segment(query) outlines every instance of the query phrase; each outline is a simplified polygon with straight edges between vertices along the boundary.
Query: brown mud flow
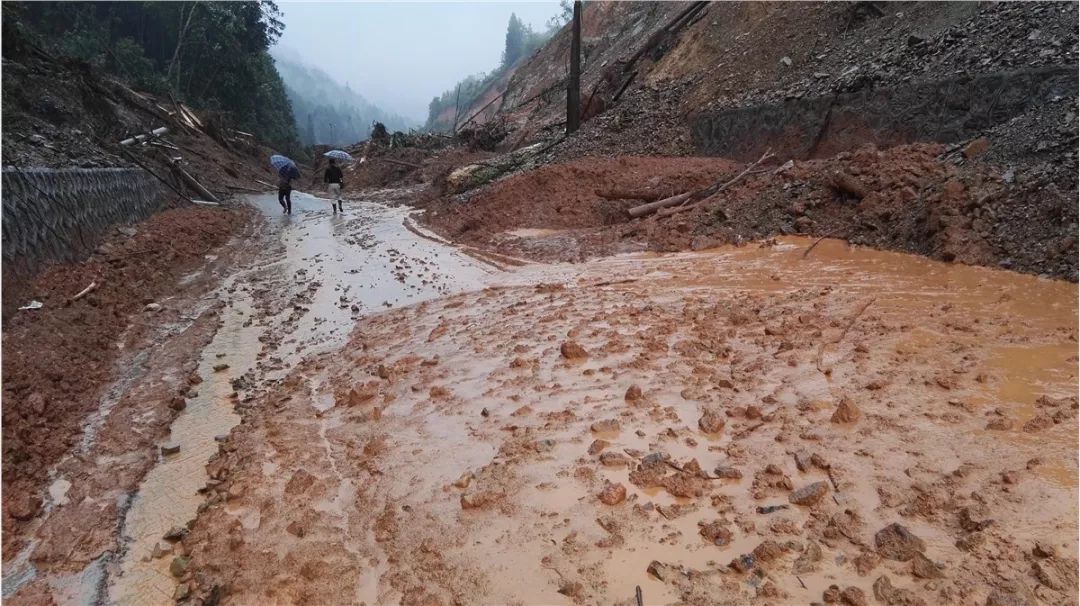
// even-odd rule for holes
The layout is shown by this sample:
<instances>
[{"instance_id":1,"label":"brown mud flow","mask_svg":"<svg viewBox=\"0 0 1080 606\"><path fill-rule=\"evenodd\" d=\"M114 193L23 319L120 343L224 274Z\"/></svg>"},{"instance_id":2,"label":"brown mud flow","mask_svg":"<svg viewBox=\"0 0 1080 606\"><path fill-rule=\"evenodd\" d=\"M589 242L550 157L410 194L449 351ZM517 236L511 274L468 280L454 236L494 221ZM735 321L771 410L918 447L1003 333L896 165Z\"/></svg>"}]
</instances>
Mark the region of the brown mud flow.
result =
<instances>
[{"instance_id":1,"label":"brown mud flow","mask_svg":"<svg viewBox=\"0 0 1080 606\"><path fill-rule=\"evenodd\" d=\"M281 379L240 389L243 419L209 464L208 502L175 552L176 596L249 602L405 604L490 603L633 603L639 585L646 603L799 603L875 597L881 603L978 603L1012 597L1048 603L1076 603L1077 495L1077 292L1074 284L807 239L784 239L696 253L618 256L576 265L531 265L486 278L489 287L360 318L348 341L284 368ZM256 305L273 306L281 293L257 292Z\"/></svg>"},{"instance_id":2,"label":"brown mud flow","mask_svg":"<svg viewBox=\"0 0 1080 606\"><path fill-rule=\"evenodd\" d=\"M404 210L371 203L351 202L348 214L331 216L328 202L301 194L295 196L293 216L284 217L273 196L254 197L251 202L265 214L265 232L246 244L262 248L255 261L232 269L219 288L191 304L182 298L164 302L166 308L179 305L181 316L197 317L193 329L177 328L144 347L150 354L134 361L137 372L123 372L98 414L90 416L80 448L54 470L42 520L34 522L29 545L5 564L4 601L33 603L47 595L62 604L107 603L139 604L172 602L176 584L172 569L174 542L205 500L206 463L241 417L235 409L249 404L240 400L236 391L254 383L271 384L280 380L303 356L340 347L358 317L393 307L479 286L494 269L445 245L416 235L403 226ZM152 404L176 381L183 383L177 407L182 409L154 448L157 464L147 460L141 483L128 477L133 443L114 440L130 414L126 400L142 397ZM129 432L147 432L139 417L127 426ZM182 292L198 274L183 277L175 287ZM200 335L200 344L185 344L191 331ZM159 362L158 350L173 352ZM78 528L79 519L91 528ZM119 505L102 507L111 500Z\"/></svg>"}]
</instances>

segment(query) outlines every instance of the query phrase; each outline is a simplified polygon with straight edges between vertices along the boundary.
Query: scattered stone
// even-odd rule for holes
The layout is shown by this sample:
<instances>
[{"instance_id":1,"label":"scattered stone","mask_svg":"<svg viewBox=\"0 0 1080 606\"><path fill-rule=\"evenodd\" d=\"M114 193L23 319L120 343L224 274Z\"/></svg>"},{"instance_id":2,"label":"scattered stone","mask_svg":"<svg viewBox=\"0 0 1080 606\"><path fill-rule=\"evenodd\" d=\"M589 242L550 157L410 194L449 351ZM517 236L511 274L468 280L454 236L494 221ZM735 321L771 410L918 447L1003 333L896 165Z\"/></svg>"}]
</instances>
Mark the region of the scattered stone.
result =
<instances>
[{"instance_id":1,"label":"scattered stone","mask_svg":"<svg viewBox=\"0 0 1080 606\"><path fill-rule=\"evenodd\" d=\"M704 523L699 522L701 525L699 533L713 544L722 547L727 546L733 540L733 534L728 527L730 524L723 520L718 519L708 523Z\"/></svg>"},{"instance_id":2,"label":"scattered stone","mask_svg":"<svg viewBox=\"0 0 1080 606\"><path fill-rule=\"evenodd\" d=\"M995 590L990 593L985 603L985 606L1033 606L1033 603L1014 593L1000 590Z\"/></svg>"},{"instance_id":3,"label":"scattered stone","mask_svg":"<svg viewBox=\"0 0 1080 606\"><path fill-rule=\"evenodd\" d=\"M761 419L763 415L761 410L759 407L751 405L746 407L745 414L745 418L752 420Z\"/></svg>"},{"instance_id":4,"label":"scattered stone","mask_svg":"<svg viewBox=\"0 0 1080 606\"><path fill-rule=\"evenodd\" d=\"M820 545L811 539L807 544L801 555L797 558L793 565L793 572L796 574L805 574L813 572L817 569L817 564L823 559L823 554Z\"/></svg>"},{"instance_id":5,"label":"scattered stone","mask_svg":"<svg viewBox=\"0 0 1080 606\"><path fill-rule=\"evenodd\" d=\"M560 352L563 358L570 360L582 360L588 358L588 352L581 346L575 342L571 341L566 341L560 347Z\"/></svg>"},{"instance_id":6,"label":"scattered stone","mask_svg":"<svg viewBox=\"0 0 1080 606\"><path fill-rule=\"evenodd\" d=\"M756 564L754 556L751 554L744 554L734 559L729 563L729 567L739 573L745 573L755 568Z\"/></svg>"},{"instance_id":7,"label":"scattered stone","mask_svg":"<svg viewBox=\"0 0 1080 606\"><path fill-rule=\"evenodd\" d=\"M497 492L481 490L472 493L464 494L460 497L460 504L462 509L474 509L483 508L502 498L502 494Z\"/></svg>"},{"instance_id":8,"label":"scattered stone","mask_svg":"<svg viewBox=\"0 0 1080 606\"><path fill-rule=\"evenodd\" d=\"M699 419L699 428L706 433L712 434L720 432L725 427L725 421L722 416L712 411L708 411Z\"/></svg>"},{"instance_id":9,"label":"scattered stone","mask_svg":"<svg viewBox=\"0 0 1080 606\"><path fill-rule=\"evenodd\" d=\"M823 601L830 604L839 602L841 592L840 587L834 584L829 586L823 593Z\"/></svg>"},{"instance_id":10,"label":"scattered stone","mask_svg":"<svg viewBox=\"0 0 1080 606\"><path fill-rule=\"evenodd\" d=\"M555 440L549 439L543 439L541 440L537 440L533 445L534 450L539 453L544 453L549 452L555 448L556 444Z\"/></svg>"},{"instance_id":11,"label":"scattered stone","mask_svg":"<svg viewBox=\"0 0 1080 606\"><path fill-rule=\"evenodd\" d=\"M628 466L634 463L634 460L626 454L618 452L608 452L601 454L600 461L602 465L610 467L623 467Z\"/></svg>"},{"instance_id":12,"label":"scattered stone","mask_svg":"<svg viewBox=\"0 0 1080 606\"><path fill-rule=\"evenodd\" d=\"M775 560L783 555L784 549L776 542L772 540L765 540L753 549L752 553L756 560L767 563Z\"/></svg>"},{"instance_id":13,"label":"scattered stone","mask_svg":"<svg viewBox=\"0 0 1080 606\"><path fill-rule=\"evenodd\" d=\"M149 303L144 307L144 311L149 312L156 312L161 311L162 307L159 303Z\"/></svg>"},{"instance_id":14,"label":"scattered stone","mask_svg":"<svg viewBox=\"0 0 1080 606\"><path fill-rule=\"evenodd\" d=\"M809 470L812 465L812 461L808 452L801 451L794 454L794 456L797 468L800 472L805 472Z\"/></svg>"},{"instance_id":15,"label":"scattered stone","mask_svg":"<svg viewBox=\"0 0 1080 606\"><path fill-rule=\"evenodd\" d=\"M190 595L190 590L191 588L189 583L182 583L178 585L174 591L173 600L178 602L186 600Z\"/></svg>"},{"instance_id":16,"label":"scattered stone","mask_svg":"<svg viewBox=\"0 0 1080 606\"><path fill-rule=\"evenodd\" d=\"M819 502L828 492L828 483L824 481L815 482L797 490L789 495L789 501L794 504L798 505L811 506Z\"/></svg>"},{"instance_id":17,"label":"scattered stone","mask_svg":"<svg viewBox=\"0 0 1080 606\"><path fill-rule=\"evenodd\" d=\"M617 432L621 430L620 422L616 419L608 419L595 422L590 426L591 431L599 433L608 432Z\"/></svg>"},{"instance_id":18,"label":"scattered stone","mask_svg":"<svg viewBox=\"0 0 1080 606\"><path fill-rule=\"evenodd\" d=\"M912 572L917 578L930 579L943 578L944 575L939 567L922 553L915 553L912 559Z\"/></svg>"},{"instance_id":19,"label":"scattered stone","mask_svg":"<svg viewBox=\"0 0 1080 606\"><path fill-rule=\"evenodd\" d=\"M186 400L181 396L173 396L169 401L168 406L171 410L178 411L183 411L186 407Z\"/></svg>"},{"instance_id":20,"label":"scattered stone","mask_svg":"<svg viewBox=\"0 0 1080 606\"><path fill-rule=\"evenodd\" d=\"M853 586L849 586L842 591L840 595L840 603L846 606L867 606L868 602L865 594L862 589Z\"/></svg>"},{"instance_id":21,"label":"scattered stone","mask_svg":"<svg viewBox=\"0 0 1080 606\"><path fill-rule=\"evenodd\" d=\"M667 582L668 580L677 578L681 573L677 567L654 560L647 566L647 572L662 582Z\"/></svg>"},{"instance_id":22,"label":"scattered stone","mask_svg":"<svg viewBox=\"0 0 1080 606\"><path fill-rule=\"evenodd\" d=\"M1003 417L992 420L986 426L986 430L1005 431L1013 429L1014 425L1013 420Z\"/></svg>"},{"instance_id":23,"label":"scattered stone","mask_svg":"<svg viewBox=\"0 0 1080 606\"><path fill-rule=\"evenodd\" d=\"M863 551L852 561L857 573L861 576L866 576L877 567L881 560L881 557L872 551Z\"/></svg>"},{"instance_id":24,"label":"scattered stone","mask_svg":"<svg viewBox=\"0 0 1080 606\"><path fill-rule=\"evenodd\" d=\"M1051 589L1057 591L1062 591L1069 587L1076 588L1076 568L1069 570L1064 566L1055 566L1057 560L1049 559L1035 561L1032 567L1039 582ZM1067 575L1072 576L1067 581Z\"/></svg>"},{"instance_id":25,"label":"scattered stone","mask_svg":"<svg viewBox=\"0 0 1080 606\"><path fill-rule=\"evenodd\" d=\"M643 398L643 393L641 389L637 384L632 385L626 390L624 398L626 402L640 402Z\"/></svg>"},{"instance_id":26,"label":"scattered stone","mask_svg":"<svg viewBox=\"0 0 1080 606\"><path fill-rule=\"evenodd\" d=\"M158 541L152 549L151 556L154 559L158 559L170 554L173 552L173 545L164 541Z\"/></svg>"},{"instance_id":27,"label":"scattered stone","mask_svg":"<svg viewBox=\"0 0 1080 606\"><path fill-rule=\"evenodd\" d=\"M728 466L720 466L714 469L715 476L725 479L741 479L743 476L742 472L736 468Z\"/></svg>"},{"instance_id":28,"label":"scattered stone","mask_svg":"<svg viewBox=\"0 0 1080 606\"><path fill-rule=\"evenodd\" d=\"M853 423L859 420L861 413L853 401L848 397L843 397L840 402L831 418L832 423L843 424Z\"/></svg>"},{"instance_id":29,"label":"scattered stone","mask_svg":"<svg viewBox=\"0 0 1080 606\"><path fill-rule=\"evenodd\" d=\"M453 486L463 489L467 488L471 482L474 477L473 472L469 471L465 471L459 478L453 482Z\"/></svg>"},{"instance_id":30,"label":"scattered stone","mask_svg":"<svg viewBox=\"0 0 1080 606\"><path fill-rule=\"evenodd\" d=\"M591 444L588 449L588 455L596 455L602 451L611 444L607 441L602 439L596 439Z\"/></svg>"},{"instance_id":31,"label":"scattered stone","mask_svg":"<svg viewBox=\"0 0 1080 606\"><path fill-rule=\"evenodd\" d=\"M582 583L578 582L572 582L568 580L561 580L558 593L565 595L572 598L576 601L582 599L585 594L585 589Z\"/></svg>"},{"instance_id":32,"label":"scattered stone","mask_svg":"<svg viewBox=\"0 0 1080 606\"><path fill-rule=\"evenodd\" d=\"M925 543L906 528L898 523L893 523L879 530L875 535L875 545L879 554L885 558L898 561L909 561L918 553L925 552Z\"/></svg>"},{"instance_id":33,"label":"scattered stone","mask_svg":"<svg viewBox=\"0 0 1080 606\"><path fill-rule=\"evenodd\" d=\"M1053 545L1041 541L1037 541L1032 551L1033 555L1040 558L1051 558L1056 556L1056 550Z\"/></svg>"},{"instance_id":34,"label":"scattered stone","mask_svg":"<svg viewBox=\"0 0 1080 606\"><path fill-rule=\"evenodd\" d=\"M877 601L888 606L926 606L926 602L910 590L901 588L894 587L887 575L882 575L873 583L873 593Z\"/></svg>"},{"instance_id":35,"label":"scattered stone","mask_svg":"<svg viewBox=\"0 0 1080 606\"><path fill-rule=\"evenodd\" d=\"M1030 433L1037 433L1055 425L1053 418L1043 414L1039 414L1029 420L1022 426L1022 431Z\"/></svg>"},{"instance_id":36,"label":"scattered stone","mask_svg":"<svg viewBox=\"0 0 1080 606\"><path fill-rule=\"evenodd\" d=\"M623 502L626 497L626 488L620 483L611 483L609 481L598 495L600 501L605 504L611 506L617 505Z\"/></svg>"},{"instance_id":37,"label":"scattered stone","mask_svg":"<svg viewBox=\"0 0 1080 606\"><path fill-rule=\"evenodd\" d=\"M217 364L213 366L213 371L216 372L221 372L230 368L230 365L225 363L220 363L222 364Z\"/></svg>"},{"instance_id":38,"label":"scattered stone","mask_svg":"<svg viewBox=\"0 0 1080 606\"><path fill-rule=\"evenodd\" d=\"M188 534L190 530L186 527L180 526L175 526L171 528L163 535L163 539L174 542L180 540Z\"/></svg>"},{"instance_id":39,"label":"scattered stone","mask_svg":"<svg viewBox=\"0 0 1080 606\"><path fill-rule=\"evenodd\" d=\"M175 454L180 452L180 445L176 443L168 443L161 446L161 451L162 455L167 456Z\"/></svg>"},{"instance_id":40,"label":"scattered stone","mask_svg":"<svg viewBox=\"0 0 1080 606\"><path fill-rule=\"evenodd\" d=\"M792 63L792 61L790 57L785 56L781 58L779 62L783 65L787 67L791 67Z\"/></svg>"},{"instance_id":41,"label":"scattered stone","mask_svg":"<svg viewBox=\"0 0 1080 606\"><path fill-rule=\"evenodd\" d=\"M183 576L187 570L190 564L190 558L186 556L177 556L172 561L169 568L170 572L173 576L178 578Z\"/></svg>"}]
</instances>

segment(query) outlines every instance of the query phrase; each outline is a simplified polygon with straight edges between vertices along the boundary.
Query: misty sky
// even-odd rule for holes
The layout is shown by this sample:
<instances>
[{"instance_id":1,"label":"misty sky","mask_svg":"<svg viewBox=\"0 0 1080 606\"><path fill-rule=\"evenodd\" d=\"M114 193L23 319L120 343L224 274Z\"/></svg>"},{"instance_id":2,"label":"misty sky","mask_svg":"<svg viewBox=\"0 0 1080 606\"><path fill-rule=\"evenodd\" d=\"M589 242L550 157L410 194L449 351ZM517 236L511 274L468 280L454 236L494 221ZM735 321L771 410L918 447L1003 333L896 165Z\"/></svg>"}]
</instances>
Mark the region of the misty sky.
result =
<instances>
[{"instance_id":1,"label":"misty sky","mask_svg":"<svg viewBox=\"0 0 1080 606\"><path fill-rule=\"evenodd\" d=\"M539 32L545 28L547 20L560 10L555 0L544 2L279 2L286 28L278 45L293 52L304 61L320 68L383 108L422 123L426 118L429 101L467 75L491 70L498 65L504 45L507 23L512 12Z\"/></svg>"}]
</instances>

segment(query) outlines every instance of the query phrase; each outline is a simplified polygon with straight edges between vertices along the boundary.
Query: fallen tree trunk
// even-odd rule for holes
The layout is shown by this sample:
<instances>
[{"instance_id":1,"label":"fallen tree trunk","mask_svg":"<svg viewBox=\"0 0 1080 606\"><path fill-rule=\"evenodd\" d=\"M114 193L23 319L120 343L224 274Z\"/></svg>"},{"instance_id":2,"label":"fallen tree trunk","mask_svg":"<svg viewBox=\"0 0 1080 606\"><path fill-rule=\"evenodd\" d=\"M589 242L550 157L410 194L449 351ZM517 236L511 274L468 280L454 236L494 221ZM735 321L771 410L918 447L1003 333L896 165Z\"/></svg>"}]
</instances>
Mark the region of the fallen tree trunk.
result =
<instances>
[{"instance_id":1,"label":"fallen tree trunk","mask_svg":"<svg viewBox=\"0 0 1080 606\"><path fill-rule=\"evenodd\" d=\"M733 178L723 183L718 182L706 188L691 192L687 192L651 203L633 207L628 210L631 217L639 217L648 215L656 212L662 216L668 216L692 208L699 202L723 191L752 172L762 163L774 157L771 150L767 150L763 156L749 165L740 173ZM663 210L677 205L679 207L668 210Z\"/></svg>"},{"instance_id":2,"label":"fallen tree trunk","mask_svg":"<svg viewBox=\"0 0 1080 606\"><path fill-rule=\"evenodd\" d=\"M686 192L681 194L631 208L628 211L631 217L642 217L653 213L663 208L683 203L690 199L694 192Z\"/></svg>"},{"instance_id":3,"label":"fallen tree trunk","mask_svg":"<svg viewBox=\"0 0 1080 606\"><path fill-rule=\"evenodd\" d=\"M208 201L215 202L219 202L218 198L208 190L192 176L174 163L174 167L178 174L184 182Z\"/></svg>"}]
</instances>

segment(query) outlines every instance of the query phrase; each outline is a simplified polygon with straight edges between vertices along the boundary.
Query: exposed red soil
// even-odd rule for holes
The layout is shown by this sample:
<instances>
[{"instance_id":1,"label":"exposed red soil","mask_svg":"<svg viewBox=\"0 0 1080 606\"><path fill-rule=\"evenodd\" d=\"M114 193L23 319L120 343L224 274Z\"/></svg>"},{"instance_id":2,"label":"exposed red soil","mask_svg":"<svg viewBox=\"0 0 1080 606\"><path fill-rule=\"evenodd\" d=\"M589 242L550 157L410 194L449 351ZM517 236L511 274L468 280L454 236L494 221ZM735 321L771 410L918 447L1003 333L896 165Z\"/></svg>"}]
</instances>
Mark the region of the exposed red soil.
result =
<instances>
[{"instance_id":1,"label":"exposed red soil","mask_svg":"<svg viewBox=\"0 0 1080 606\"><path fill-rule=\"evenodd\" d=\"M615 158L584 158L568 163L545 166L495 183L481 190L465 205L451 198L432 205L426 214L426 220L443 231L469 241L482 241L484 234L525 227L564 229L590 227L625 221L627 208L642 203L642 199L616 198L615 193L633 194L668 195L706 186L738 165L730 161L710 158L619 157Z\"/></svg>"},{"instance_id":2,"label":"exposed red soil","mask_svg":"<svg viewBox=\"0 0 1080 606\"><path fill-rule=\"evenodd\" d=\"M39 492L47 471L79 438L83 421L95 407L104 387L110 382L120 351L119 342L136 337L125 333L132 314L141 313L145 305L174 289L178 278L205 263L204 256L223 243L252 217L249 210L190 207L164 211L136 226L133 236L116 231L89 259L81 263L48 267L20 292L21 299L41 301L44 305L40 310L21 311L5 316L3 340L3 469L5 550L22 520L32 518L40 507ZM90 283L97 283L97 289L75 302L70 299Z\"/></svg>"},{"instance_id":3,"label":"exposed red soil","mask_svg":"<svg viewBox=\"0 0 1080 606\"><path fill-rule=\"evenodd\" d=\"M424 219L437 230L454 237L499 248L508 253L571 260L637 247L660 251L703 248L781 234L799 233L840 238L876 247L917 253L943 260L982 265L998 265L1028 272L1076 280L1077 208L1068 195L1052 184L1036 179L1007 183L1000 173L982 164L957 165L942 145L922 144L878 150L870 146L822 160L799 161L752 175L685 212L666 217L630 218L624 211L641 200L606 200L595 193L604 190L657 188L675 194L731 178L745 166L718 159L686 158L586 158L513 176L482 189L466 204L447 199L429 209ZM537 246L535 241L513 239L499 233L522 227L584 230L574 234L575 246ZM835 184L838 173L866 190L862 196L840 190Z\"/></svg>"}]
</instances>

